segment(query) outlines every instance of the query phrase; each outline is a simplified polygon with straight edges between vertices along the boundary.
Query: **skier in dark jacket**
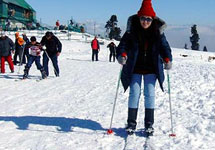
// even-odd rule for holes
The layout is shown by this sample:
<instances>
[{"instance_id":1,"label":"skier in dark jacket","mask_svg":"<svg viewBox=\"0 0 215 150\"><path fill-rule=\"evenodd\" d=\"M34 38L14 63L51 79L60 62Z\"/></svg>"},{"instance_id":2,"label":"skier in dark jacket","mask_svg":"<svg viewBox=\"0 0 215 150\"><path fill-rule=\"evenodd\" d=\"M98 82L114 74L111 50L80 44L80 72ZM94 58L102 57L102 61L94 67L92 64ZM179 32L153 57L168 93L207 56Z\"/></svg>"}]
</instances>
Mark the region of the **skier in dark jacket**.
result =
<instances>
[{"instance_id":1,"label":"skier in dark jacket","mask_svg":"<svg viewBox=\"0 0 215 150\"><path fill-rule=\"evenodd\" d=\"M49 72L48 67L49 58L50 58L52 62L54 67L54 71L56 76L59 77L59 72L58 61L58 57L60 54L62 49L62 45L58 38L55 36L54 36L52 32L46 32L45 36L43 37L41 41L41 45L46 47L46 49L44 53L43 54L43 66L46 72L46 75L49 76ZM47 55L48 53L48 57Z\"/></svg>"},{"instance_id":2,"label":"skier in dark jacket","mask_svg":"<svg viewBox=\"0 0 215 150\"><path fill-rule=\"evenodd\" d=\"M19 32L16 32L15 35L15 39L16 37L15 42L15 50L14 61L14 65L16 65L18 63L17 58L18 55L19 57L19 62L21 66L22 64L21 60L22 62L23 50L25 42L26 41L22 40L24 39L19 36Z\"/></svg>"},{"instance_id":3,"label":"skier in dark jacket","mask_svg":"<svg viewBox=\"0 0 215 150\"><path fill-rule=\"evenodd\" d=\"M115 46L114 42L110 42L112 43L108 44L107 48L109 48L110 52L109 58L109 62L111 62L111 58L113 57L113 62L115 62L116 52L116 44Z\"/></svg>"},{"instance_id":4,"label":"skier in dark jacket","mask_svg":"<svg viewBox=\"0 0 215 150\"><path fill-rule=\"evenodd\" d=\"M41 48L42 50L41 44L36 41L36 37L33 36L30 38L31 42L26 45L26 48L30 49L30 52L28 61L25 67L24 72L23 79L29 78L28 77L28 76L30 68L34 62L35 62L35 63L37 67L37 69L41 71L42 79L46 78L46 76L47 78L46 73L43 67L40 63L40 58Z\"/></svg>"},{"instance_id":5,"label":"skier in dark jacket","mask_svg":"<svg viewBox=\"0 0 215 150\"><path fill-rule=\"evenodd\" d=\"M12 40L8 37L6 36L4 32L2 32L0 36L0 50L1 66L1 73L5 73L5 59L8 62L10 69L13 74L14 71L14 65L12 59L11 52L14 53L14 44Z\"/></svg>"},{"instance_id":6,"label":"skier in dark jacket","mask_svg":"<svg viewBox=\"0 0 215 150\"><path fill-rule=\"evenodd\" d=\"M96 36L95 36L91 43L92 53L92 61L94 61L94 55L96 57L96 61L98 61L98 55L100 48L100 46Z\"/></svg>"},{"instance_id":7,"label":"skier in dark jacket","mask_svg":"<svg viewBox=\"0 0 215 150\"><path fill-rule=\"evenodd\" d=\"M171 49L169 45L163 32L164 27L166 26L164 22L159 19L156 15L152 7L151 0L143 0L142 6L136 15L129 17L127 27L127 31L123 36L117 49L117 59L120 64L123 65L121 79L125 92L129 86L130 88L128 108L128 115L126 131L130 134L133 134L136 128L137 121L136 123L139 101L141 94L141 83L143 77L144 83L144 88L145 110L145 120L144 118L146 136L152 136L154 131L153 127L154 119L155 97L155 84L157 79L158 81L162 90L163 90L164 73L164 69L171 69L172 64L172 60Z\"/></svg>"},{"instance_id":8,"label":"skier in dark jacket","mask_svg":"<svg viewBox=\"0 0 215 150\"><path fill-rule=\"evenodd\" d=\"M27 60L28 62L29 56L29 49L25 46L28 45L30 42L25 32L24 34L23 32L22 37L23 35L23 39L25 42L23 55L23 59L22 63L26 64Z\"/></svg>"}]
</instances>

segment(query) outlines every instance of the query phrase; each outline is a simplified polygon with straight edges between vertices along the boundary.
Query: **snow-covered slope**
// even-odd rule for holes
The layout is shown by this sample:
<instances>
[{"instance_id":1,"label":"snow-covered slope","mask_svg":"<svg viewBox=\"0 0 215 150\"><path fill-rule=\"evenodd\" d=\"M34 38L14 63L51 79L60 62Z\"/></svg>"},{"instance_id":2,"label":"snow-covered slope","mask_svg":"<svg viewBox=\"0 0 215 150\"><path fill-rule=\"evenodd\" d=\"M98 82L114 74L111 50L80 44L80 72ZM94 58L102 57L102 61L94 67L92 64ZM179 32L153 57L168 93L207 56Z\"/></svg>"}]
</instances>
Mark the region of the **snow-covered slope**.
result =
<instances>
[{"instance_id":1,"label":"snow-covered slope","mask_svg":"<svg viewBox=\"0 0 215 150\"><path fill-rule=\"evenodd\" d=\"M10 74L8 66L6 66L7 74L0 74L0 150L107 150L123 150L125 143L126 134L124 130L127 118L127 113L128 91L124 93L121 85L119 91L113 123L114 135L107 135L106 132L109 127L120 66L117 62L108 62L108 51L106 47L109 42L104 40L105 45L101 45L101 49L98 62L91 62L91 52L90 43L86 43L84 38L80 35L78 40L71 36L71 40L62 40L63 46L62 54L59 58L60 74L60 78L55 78L52 65L50 63L50 78L36 83L36 79L40 78L40 73L33 64L30 73L30 79L25 81L15 82L14 80L22 76L23 65L21 68L21 74L16 74L20 66L16 66L16 73ZM178 49L173 49L173 53L174 57L173 68L170 72L171 90L174 130L176 134L176 138L169 138L168 135L171 131L169 109L169 104L167 90L167 80L164 84L166 91L162 92L157 84L156 90L156 103L155 122L154 126L155 130L155 135L152 139L156 150L211 150L215 149L215 86L215 61L208 62L208 56L215 56L215 54ZM144 129L144 112L143 97L142 95L138 117L138 130ZM145 139L141 134L136 134L136 140L131 146L139 150L142 150Z\"/></svg>"}]
</instances>

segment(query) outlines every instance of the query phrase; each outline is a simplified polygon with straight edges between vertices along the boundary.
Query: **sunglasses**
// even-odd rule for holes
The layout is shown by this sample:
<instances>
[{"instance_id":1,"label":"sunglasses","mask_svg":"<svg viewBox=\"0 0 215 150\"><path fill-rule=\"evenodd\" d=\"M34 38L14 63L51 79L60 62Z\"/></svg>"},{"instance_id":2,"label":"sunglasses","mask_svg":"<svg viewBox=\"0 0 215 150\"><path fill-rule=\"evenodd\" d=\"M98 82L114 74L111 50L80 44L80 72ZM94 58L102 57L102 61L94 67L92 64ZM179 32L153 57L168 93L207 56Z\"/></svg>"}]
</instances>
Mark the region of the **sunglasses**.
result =
<instances>
[{"instance_id":1,"label":"sunglasses","mask_svg":"<svg viewBox=\"0 0 215 150\"><path fill-rule=\"evenodd\" d=\"M152 22L154 20L151 18L142 16L141 18L140 16L140 21Z\"/></svg>"}]
</instances>

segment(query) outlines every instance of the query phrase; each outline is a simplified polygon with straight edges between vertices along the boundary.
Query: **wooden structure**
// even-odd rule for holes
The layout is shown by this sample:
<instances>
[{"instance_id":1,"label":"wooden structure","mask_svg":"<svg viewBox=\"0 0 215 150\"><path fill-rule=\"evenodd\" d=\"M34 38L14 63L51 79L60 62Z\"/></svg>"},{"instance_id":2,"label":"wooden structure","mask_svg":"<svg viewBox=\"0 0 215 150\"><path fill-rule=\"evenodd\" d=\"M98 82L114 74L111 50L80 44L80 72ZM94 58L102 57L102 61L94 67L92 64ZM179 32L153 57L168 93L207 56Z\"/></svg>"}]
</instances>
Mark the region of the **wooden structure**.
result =
<instances>
[{"instance_id":1,"label":"wooden structure","mask_svg":"<svg viewBox=\"0 0 215 150\"><path fill-rule=\"evenodd\" d=\"M36 11L24 0L0 0L0 25L4 30L10 27L10 28L16 26L17 28L17 24L20 24L26 28L32 28L30 27L34 24L36 24Z\"/></svg>"}]
</instances>

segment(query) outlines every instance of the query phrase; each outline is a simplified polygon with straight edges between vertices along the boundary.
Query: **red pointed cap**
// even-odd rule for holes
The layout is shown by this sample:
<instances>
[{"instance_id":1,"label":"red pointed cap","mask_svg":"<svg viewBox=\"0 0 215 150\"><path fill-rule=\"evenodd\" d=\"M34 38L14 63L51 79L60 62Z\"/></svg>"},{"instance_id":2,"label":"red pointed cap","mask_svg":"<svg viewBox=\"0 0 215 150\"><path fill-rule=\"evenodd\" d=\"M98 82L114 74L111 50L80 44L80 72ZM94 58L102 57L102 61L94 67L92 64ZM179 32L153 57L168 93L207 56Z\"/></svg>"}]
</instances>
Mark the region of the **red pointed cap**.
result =
<instances>
[{"instance_id":1,"label":"red pointed cap","mask_svg":"<svg viewBox=\"0 0 215 150\"><path fill-rule=\"evenodd\" d=\"M143 0L142 5L140 9L137 14L139 17L144 16L148 16L155 17L156 15L156 14L153 9L151 0Z\"/></svg>"}]
</instances>

